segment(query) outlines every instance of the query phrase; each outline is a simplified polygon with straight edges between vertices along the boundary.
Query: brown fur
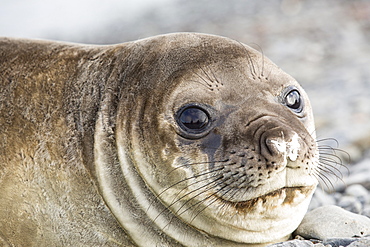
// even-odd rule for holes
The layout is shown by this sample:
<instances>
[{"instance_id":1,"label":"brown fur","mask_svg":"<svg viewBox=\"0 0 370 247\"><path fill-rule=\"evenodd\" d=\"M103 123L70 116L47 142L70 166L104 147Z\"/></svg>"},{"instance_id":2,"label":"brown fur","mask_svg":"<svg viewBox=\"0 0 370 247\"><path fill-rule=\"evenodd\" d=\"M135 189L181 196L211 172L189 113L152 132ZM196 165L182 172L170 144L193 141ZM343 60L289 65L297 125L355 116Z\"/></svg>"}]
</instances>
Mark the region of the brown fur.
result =
<instances>
[{"instance_id":1,"label":"brown fur","mask_svg":"<svg viewBox=\"0 0 370 247\"><path fill-rule=\"evenodd\" d=\"M40 41L1 39L0 44L0 103L0 122L1 128L0 141L0 231L5 239L9 239L9 243L16 246L45 245L52 242L61 247L73 243L79 243L83 245L106 245L113 246L122 244L129 246L130 242L98 193L87 167L92 168L92 156L94 123L101 99L102 88L107 85L114 57L108 56L113 53L112 49L100 48L89 49L82 46Z\"/></svg>"}]
</instances>

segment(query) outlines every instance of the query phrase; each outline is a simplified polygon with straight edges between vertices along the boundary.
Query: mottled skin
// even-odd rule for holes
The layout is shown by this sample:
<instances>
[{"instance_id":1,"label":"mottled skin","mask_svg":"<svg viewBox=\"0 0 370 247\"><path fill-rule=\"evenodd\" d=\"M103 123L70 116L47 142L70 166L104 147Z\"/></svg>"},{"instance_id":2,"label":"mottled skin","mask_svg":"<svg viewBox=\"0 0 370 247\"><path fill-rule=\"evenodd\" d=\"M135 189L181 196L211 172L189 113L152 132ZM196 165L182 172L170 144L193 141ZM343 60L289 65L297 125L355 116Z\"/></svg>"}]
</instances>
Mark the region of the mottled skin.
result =
<instances>
[{"instance_id":1,"label":"mottled skin","mask_svg":"<svg viewBox=\"0 0 370 247\"><path fill-rule=\"evenodd\" d=\"M0 242L12 246L259 246L288 239L303 217L317 182L318 151L315 140L313 119L308 97L297 82L256 51L235 41L217 36L184 33L160 36L123 44L107 46L88 46L51 42L0 38ZM209 121L208 127L196 134L190 134L180 126L177 118L182 109L193 105L206 111ZM285 97L292 89L298 91L304 104L299 113L286 106Z\"/></svg>"}]
</instances>

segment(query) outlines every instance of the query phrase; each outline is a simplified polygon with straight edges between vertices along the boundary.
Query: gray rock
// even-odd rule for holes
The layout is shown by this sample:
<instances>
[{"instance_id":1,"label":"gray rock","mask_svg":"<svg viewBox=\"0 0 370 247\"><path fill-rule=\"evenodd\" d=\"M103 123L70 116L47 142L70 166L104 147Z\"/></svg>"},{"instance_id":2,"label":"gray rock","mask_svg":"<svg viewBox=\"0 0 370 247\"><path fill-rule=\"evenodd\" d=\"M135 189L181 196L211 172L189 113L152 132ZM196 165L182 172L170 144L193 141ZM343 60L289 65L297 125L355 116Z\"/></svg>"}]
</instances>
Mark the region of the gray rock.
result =
<instances>
[{"instance_id":1,"label":"gray rock","mask_svg":"<svg viewBox=\"0 0 370 247\"><path fill-rule=\"evenodd\" d=\"M365 236L367 237L359 238L331 238L324 241L315 240L311 240L297 239L279 243L271 245L266 246L269 247L369 247L370 245L370 236Z\"/></svg>"},{"instance_id":2,"label":"gray rock","mask_svg":"<svg viewBox=\"0 0 370 247\"><path fill-rule=\"evenodd\" d=\"M318 208L306 214L302 222L298 228L295 233L307 239L314 239L325 240L331 238L349 238L357 236L360 237L365 236L370 234L370 219L365 216L352 213L339 207L333 205L329 205Z\"/></svg>"},{"instance_id":3,"label":"gray rock","mask_svg":"<svg viewBox=\"0 0 370 247\"><path fill-rule=\"evenodd\" d=\"M309 210L312 210L321 206L328 205L334 205L336 202L334 198L329 194L324 191L320 188L317 188L314 194L310 204L309 206Z\"/></svg>"},{"instance_id":4,"label":"gray rock","mask_svg":"<svg viewBox=\"0 0 370 247\"><path fill-rule=\"evenodd\" d=\"M367 189L370 189L370 175L369 177L370 171L370 158L365 158L365 159L349 167L351 172L349 176L347 176L343 177L343 183L336 183L335 186L335 190L337 191L341 191L346 189L346 184L349 188L352 185L356 184L360 184Z\"/></svg>"},{"instance_id":5,"label":"gray rock","mask_svg":"<svg viewBox=\"0 0 370 247\"><path fill-rule=\"evenodd\" d=\"M324 241L323 242L323 243L326 247L327 245L334 246L348 246L354 242L359 241L359 238L331 238Z\"/></svg>"},{"instance_id":6,"label":"gray rock","mask_svg":"<svg viewBox=\"0 0 370 247\"><path fill-rule=\"evenodd\" d=\"M311 241L305 240L300 240L294 239L296 240L292 240L280 243L269 245L266 247L322 247L320 246L324 247L324 245L314 245Z\"/></svg>"},{"instance_id":7,"label":"gray rock","mask_svg":"<svg viewBox=\"0 0 370 247\"><path fill-rule=\"evenodd\" d=\"M360 184L353 184L346 188L345 193L347 195L352 196L358 199L362 204L366 204L370 202L370 195L369 191Z\"/></svg>"},{"instance_id":8,"label":"gray rock","mask_svg":"<svg viewBox=\"0 0 370 247\"><path fill-rule=\"evenodd\" d=\"M354 213L361 213L363 205L359 199L353 196L344 196L340 198L338 202L338 206L343 208Z\"/></svg>"},{"instance_id":9,"label":"gray rock","mask_svg":"<svg viewBox=\"0 0 370 247\"><path fill-rule=\"evenodd\" d=\"M366 237L366 238L359 239L359 240L354 242L347 246L350 247L369 247L370 245L370 237Z\"/></svg>"},{"instance_id":10,"label":"gray rock","mask_svg":"<svg viewBox=\"0 0 370 247\"><path fill-rule=\"evenodd\" d=\"M365 216L370 217L370 205L366 205L363 209L364 210L360 213Z\"/></svg>"}]
</instances>

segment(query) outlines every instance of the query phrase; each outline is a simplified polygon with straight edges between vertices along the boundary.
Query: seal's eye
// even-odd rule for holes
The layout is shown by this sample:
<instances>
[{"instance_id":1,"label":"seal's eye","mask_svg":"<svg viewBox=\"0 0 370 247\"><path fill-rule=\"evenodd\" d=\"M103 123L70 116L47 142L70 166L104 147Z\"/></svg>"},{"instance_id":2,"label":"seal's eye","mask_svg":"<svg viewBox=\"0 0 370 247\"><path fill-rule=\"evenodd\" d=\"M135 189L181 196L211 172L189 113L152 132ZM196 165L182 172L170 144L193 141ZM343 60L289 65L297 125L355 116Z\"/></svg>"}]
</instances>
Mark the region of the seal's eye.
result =
<instances>
[{"instance_id":1,"label":"seal's eye","mask_svg":"<svg viewBox=\"0 0 370 247\"><path fill-rule=\"evenodd\" d=\"M206 127L208 125L209 121L209 117L205 110L201 109L197 107L188 107L181 111L178 117L178 121L179 121L181 125L189 130L200 131Z\"/></svg>"},{"instance_id":2,"label":"seal's eye","mask_svg":"<svg viewBox=\"0 0 370 247\"><path fill-rule=\"evenodd\" d=\"M174 117L177 124L176 130L179 135L187 139L194 140L199 139L208 135L215 125L217 121L217 114L215 110L211 106L198 103L191 103L182 107L175 113Z\"/></svg>"},{"instance_id":3,"label":"seal's eye","mask_svg":"<svg viewBox=\"0 0 370 247\"><path fill-rule=\"evenodd\" d=\"M295 89L293 90L292 90L287 94L286 94L285 98L285 102L286 106L287 106L293 110L298 113L302 111L302 101L300 93Z\"/></svg>"}]
</instances>

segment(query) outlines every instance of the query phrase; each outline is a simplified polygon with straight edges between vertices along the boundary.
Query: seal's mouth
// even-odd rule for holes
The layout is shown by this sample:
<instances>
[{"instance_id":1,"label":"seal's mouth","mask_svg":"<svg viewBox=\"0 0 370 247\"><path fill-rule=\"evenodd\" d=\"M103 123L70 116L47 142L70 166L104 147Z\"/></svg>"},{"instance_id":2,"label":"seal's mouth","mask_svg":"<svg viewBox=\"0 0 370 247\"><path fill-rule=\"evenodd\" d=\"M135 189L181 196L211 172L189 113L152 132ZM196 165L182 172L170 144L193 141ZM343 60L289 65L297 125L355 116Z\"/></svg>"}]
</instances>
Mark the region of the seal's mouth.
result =
<instances>
[{"instance_id":1,"label":"seal's mouth","mask_svg":"<svg viewBox=\"0 0 370 247\"><path fill-rule=\"evenodd\" d=\"M286 204L293 206L300 203L303 200L315 189L315 186L299 186L297 187L284 187L255 198L246 201L234 202L228 201L224 199L218 198L224 203L235 208L238 211L249 211L255 208L259 205L263 206L265 208L274 208Z\"/></svg>"}]
</instances>

